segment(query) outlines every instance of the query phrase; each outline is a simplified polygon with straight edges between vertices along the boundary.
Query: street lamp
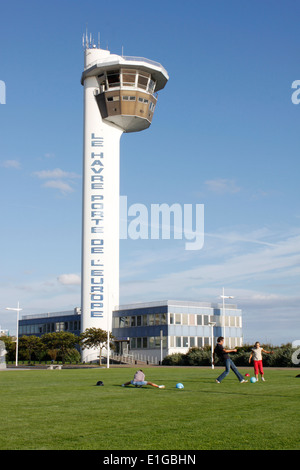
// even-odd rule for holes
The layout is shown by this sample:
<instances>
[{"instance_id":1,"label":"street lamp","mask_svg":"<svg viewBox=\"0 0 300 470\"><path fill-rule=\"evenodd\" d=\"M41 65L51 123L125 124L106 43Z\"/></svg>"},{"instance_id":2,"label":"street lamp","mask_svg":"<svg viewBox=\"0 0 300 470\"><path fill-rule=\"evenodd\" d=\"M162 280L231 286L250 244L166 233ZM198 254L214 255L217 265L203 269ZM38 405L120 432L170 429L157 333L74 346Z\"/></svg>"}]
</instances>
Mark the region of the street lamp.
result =
<instances>
[{"instance_id":1,"label":"street lamp","mask_svg":"<svg viewBox=\"0 0 300 470\"><path fill-rule=\"evenodd\" d=\"M16 368L18 365L18 349L19 331L19 313L22 309L19 306L19 301L18 303L18 307L16 308L6 308L6 310L18 311L17 312L17 324L16 341Z\"/></svg>"},{"instance_id":2,"label":"street lamp","mask_svg":"<svg viewBox=\"0 0 300 470\"><path fill-rule=\"evenodd\" d=\"M163 357L163 330L160 330L160 365L162 365Z\"/></svg>"},{"instance_id":3,"label":"street lamp","mask_svg":"<svg viewBox=\"0 0 300 470\"><path fill-rule=\"evenodd\" d=\"M212 369L214 369L213 352L214 337L213 328L216 324L216 322L208 322L208 325L212 326L211 327L211 359Z\"/></svg>"},{"instance_id":4,"label":"street lamp","mask_svg":"<svg viewBox=\"0 0 300 470\"><path fill-rule=\"evenodd\" d=\"M231 299L235 298L233 296L229 296L224 294L224 286L223 288L222 295L220 296L223 300L222 314L223 318L224 326L224 331L223 329L224 333L223 332L224 339L224 346L225 344L225 299Z\"/></svg>"}]
</instances>

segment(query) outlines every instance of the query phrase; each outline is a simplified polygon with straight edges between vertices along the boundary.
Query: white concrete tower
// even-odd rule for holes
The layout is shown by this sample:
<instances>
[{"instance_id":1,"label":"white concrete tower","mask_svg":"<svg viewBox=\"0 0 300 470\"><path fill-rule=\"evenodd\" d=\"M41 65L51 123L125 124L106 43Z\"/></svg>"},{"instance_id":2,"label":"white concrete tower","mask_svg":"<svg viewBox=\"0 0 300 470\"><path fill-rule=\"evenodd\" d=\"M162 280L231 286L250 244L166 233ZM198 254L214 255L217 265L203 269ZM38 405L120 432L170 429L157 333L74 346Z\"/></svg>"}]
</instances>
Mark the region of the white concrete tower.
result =
<instances>
[{"instance_id":1,"label":"white concrete tower","mask_svg":"<svg viewBox=\"0 0 300 470\"><path fill-rule=\"evenodd\" d=\"M119 220L120 138L123 132L129 133L143 130L150 126L157 99L156 92L163 88L168 80L168 74L160 64L143 58L118 56L102 49L94 44L92 39L85 35L83 39L84 51L84 70L80 81L84 87L84 132L83 155L83 207L82 254L81 331L93 327L111 331L112 323L112 312L119 304ZM83 353L83 360L92 360L96 358L96 352L86 349Z\"/></svg>"}]
</instances>

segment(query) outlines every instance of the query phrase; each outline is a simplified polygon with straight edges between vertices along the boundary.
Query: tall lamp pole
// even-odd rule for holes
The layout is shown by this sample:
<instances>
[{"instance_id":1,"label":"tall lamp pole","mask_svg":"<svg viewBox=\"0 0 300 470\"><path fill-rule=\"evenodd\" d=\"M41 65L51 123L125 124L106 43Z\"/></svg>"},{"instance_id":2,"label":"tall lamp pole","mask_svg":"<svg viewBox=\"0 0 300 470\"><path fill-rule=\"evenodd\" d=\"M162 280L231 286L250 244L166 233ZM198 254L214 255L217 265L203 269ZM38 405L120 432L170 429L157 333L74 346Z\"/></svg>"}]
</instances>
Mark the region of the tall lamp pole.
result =
<instances>
[{"instance_id":1,"label":"tall lamp pole","mask_svg":"<svg viewBox=\"0 0 300 470\"><path fill-rule=\"evenodd\" d=\"M235 298L233 296L229 296L224 294L224 288L223 286L222 295L219 297L221 297L223 302L222 309L222 313L224 325L224 334L223 332L224 338L224 346L225 344L225 313L225 299L231 299Z\"/></svg>"},{"instance_id":2,"label":"tall lamp pole","mask_svg":"<svg viewBox=\"0 0 300 470\"><path fill-rule=\"evenodd\" d=\"M213 352L214 336L214 334L213 329L216 324L216 322L208 322L208 323L211 327L211 359L212 369L214 369Z\"/></svg>"},{"instance_id":3,"label":"tall lamp pole","mask_svg":"<svg viewBox=\"0 0 300 470\"><path fill-rule=\"evenodd\" d=\"M17 324L16 341L16 368L18 365L18 351L19 333L19 313L22 309L19 306L19 301L18 303L18 307L16 308L6 308L6 310L18 311L17 312Z\"/></svg>"}]
</instances>

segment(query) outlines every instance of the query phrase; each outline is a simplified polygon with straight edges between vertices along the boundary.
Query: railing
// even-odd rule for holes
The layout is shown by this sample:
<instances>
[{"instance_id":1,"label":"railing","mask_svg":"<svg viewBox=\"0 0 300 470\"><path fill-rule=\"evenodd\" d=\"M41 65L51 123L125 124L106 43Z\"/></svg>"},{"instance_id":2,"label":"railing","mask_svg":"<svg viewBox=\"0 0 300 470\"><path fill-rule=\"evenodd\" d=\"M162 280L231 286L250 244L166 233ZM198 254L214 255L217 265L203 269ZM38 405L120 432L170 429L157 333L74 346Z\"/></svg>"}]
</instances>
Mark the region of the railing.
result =
<instances>
[{"instance_id":1,"label":"railing","mask_svg":"<svg viewBox=\"0 0 300 470\"><path fill-rule=\"evenodd\" d=\"M126 363L129 364L134 364L137 362L142 362L146 364L158 365L159 362L157 357L144 354L140 353L124 354L121 355L113 352L111 352L110 359L120 362Z\"/></svg>"},{"instance_id":2,"label":"railing","mask_svg":"<svg viewBox=\"0 0 300 470\"><path fill-rule=\"evenodd\" d=\"M140 57L122 56L118 56L126 61L137 62L144 62L154 66L157 67L164 69L164 68L161 64L157 62L146 58ZM86 70L100 62L100 59L98 59L90 63L86 66L84 70ZM111 56L105 57L104 60L108 58L112 59L114 55L114 54Z\"/></svg>"}]
</instances>

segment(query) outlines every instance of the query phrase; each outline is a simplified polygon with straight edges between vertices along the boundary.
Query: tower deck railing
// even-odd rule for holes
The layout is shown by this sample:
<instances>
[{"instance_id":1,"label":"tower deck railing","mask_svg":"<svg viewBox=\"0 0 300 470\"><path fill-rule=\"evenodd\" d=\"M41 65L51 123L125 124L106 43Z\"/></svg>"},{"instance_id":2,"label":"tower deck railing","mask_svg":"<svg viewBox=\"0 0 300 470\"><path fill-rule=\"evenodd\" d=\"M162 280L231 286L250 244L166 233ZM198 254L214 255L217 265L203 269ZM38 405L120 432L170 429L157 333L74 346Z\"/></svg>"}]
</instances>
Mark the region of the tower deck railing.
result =
<instances>
[{"instance_id":1,"label":"tower deck railing","mask_svg":"<svg viewBox=\"0 0 300 470\"><path fill-rule=\"evenodd\" d=\"M163 68L161 64L157 62L143 57L127 56L119 56L126 61L134 62L138 62L139 63L143 62L156 67ZM86 70L95 65L99 62L99 59L87 64L89 65L85 67L84 70Z\"/></svg>"}]
</instances>

